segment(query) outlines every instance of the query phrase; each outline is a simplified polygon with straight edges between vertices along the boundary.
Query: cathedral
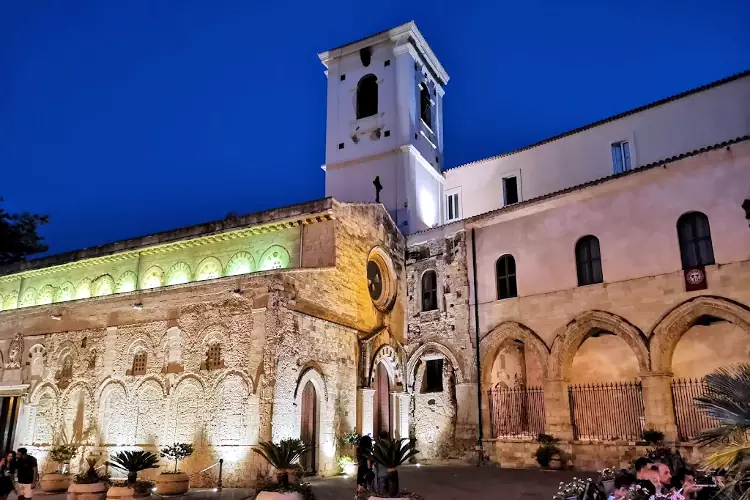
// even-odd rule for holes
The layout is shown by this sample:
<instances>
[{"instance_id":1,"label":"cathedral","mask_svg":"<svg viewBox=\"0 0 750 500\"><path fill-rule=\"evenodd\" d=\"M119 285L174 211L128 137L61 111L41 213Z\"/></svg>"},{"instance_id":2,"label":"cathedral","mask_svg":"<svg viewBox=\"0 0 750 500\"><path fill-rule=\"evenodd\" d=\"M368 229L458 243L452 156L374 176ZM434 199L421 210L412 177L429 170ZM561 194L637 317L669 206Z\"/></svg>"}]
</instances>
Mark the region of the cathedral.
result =
<instances>
[{"instance_id":1,"label":"cathedral","mask_svg":"<svg viewBox=\"0 0 750 500\"><path fill-rule=\"evenodd\" d=\"M224 486L250 486L267 467L250 449L260 441L301 437L310 447L301 464L312 474L338 474L338 457L347 452L340 438L350 432L415 439L421 461L444 459L489 460L506 467L533 467L538 433L555 435L574 467L589 468L624 464L643 451L642 431L658 429L688 457L701 456L690 440L713 422L693 408L692 398L703 390L702 377L721 366L750 360L750 72L741 73L506 153L447 169L443 167L443 101L449 76L414 23L409 23L319 54L327 79L326 198L0 267L0 435L4 449L27 447L46 471L54 467L47 458L50 446L67 439L81 445L80 457L137 448L154 451L173 443L193 443L197 452L183 463L194 486L215 484L221 458Z\"/></svg>"}]
</instances>

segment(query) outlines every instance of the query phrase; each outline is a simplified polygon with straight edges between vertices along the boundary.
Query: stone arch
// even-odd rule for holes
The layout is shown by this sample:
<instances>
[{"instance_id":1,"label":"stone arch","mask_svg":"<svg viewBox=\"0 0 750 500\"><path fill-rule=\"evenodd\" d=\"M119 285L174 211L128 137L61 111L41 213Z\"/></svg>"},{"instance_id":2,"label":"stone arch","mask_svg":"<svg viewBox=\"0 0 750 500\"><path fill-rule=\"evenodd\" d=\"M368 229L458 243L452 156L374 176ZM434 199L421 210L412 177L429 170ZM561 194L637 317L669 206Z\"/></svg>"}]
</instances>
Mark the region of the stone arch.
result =
<instances>
[{"instance_id":1,"label":"stone arch","mask_svg":"<svg viewBox=\"0 0 750 500\"><path fill-rule=\"evenodd\" d=\"M232 276L254 272L255 270L255 263L254 259L250 253L245 251L241 251L234 254L230 259L227 264L225 272L225 276Z\"/></svg>"},{"instance_id":2,"label":"stone arch","mask_svg":"<svg viewBox=\"0 0 750 500\"><path fill-rule=\"evenodd\" d=\"M223 267L220 260L212 255L203 259L198 265L196 269L195 276L196 281L200 281L222 277L223 273Z\"/></svg>"},{"instance_id":3,"label":"stone arch","mask_svg":"<svg viewBox=\"0 0 750 500\"><path fill-rule=\"evenodd\" d=\"M72 383L64 391L60 399L60 413L61 425L65 427L68 438L72 440L78 440L88 442L93 430L91 426L93 420L94 408L94 401L92 392L89 386L84 382L80 380Z\"/></svg>"},{"instance_id":4,"label":"stone arch","mask_svg":"<svg viewBox=\"0 0 750 500\"><path fill-rule=\"evenodd\" d=\"M294 394L295 405L298 405L301 399L303 390L308 381L312 382L324 402L328 402L328 392L323 373L317 364L312 365L309 363L300 372Z\"/></svg>"},{"instance_id":5,"label":"stone arch","mask_svg":"<svg viewBox=\"0 0 750 500\"><path fill-rule=\"evenodd\" d=\"M444 355L451 365L456 374L456 383L460 384L466 381L462 364L449 348L437 342L427 342L421 346L412 354L407 362L407 389L413 392L415 383L416 368L422 356L430 352L436 352Z\"/></svg>"},{"instance_id":6,"label":"stone arch","mask_svg":"<svg viewBox=\"0 0 750 500\"><path fill-rule=\"evenodd\" d=\"M244 382L248 388L248 394L253 393L254 391L254 383L251 377L242 371L234 369L229 369L220 375L213 384L211 388L212 393L216 394L223 382L229 378L238 377Z\"/></svg>"},{"instance_id":7,"label":"stone arch","mask_svg":"<svg viewBox=\"0 0 750 500\"><path fill-rule=\"evenodd\" d=\"M36 387L31 394L29 400L31 405L38 404L40 397L50 391L56 402L60 396L60 392L58 388L53 384L49 382L43 382Z\"/></svg>"},{"instance_id":8,"label":"stone arch","mask_svg":"<svg viewBox=\"0 0 750 500\"><path fill-rule=\"evenodd\" d=\"M123 293L132 292L136 290L137 284L137 275L132 271L126 271L120 275L115 285L115 293Z\"/></svg>"},{"instance_id":9,"label":"stone arch","mask_svg":"<svg viewBox=\"0 0 750 500\"><path fill-rule=\"evenodd\" d=\"M166 391L164 385L161 380L152 376L146 378L139 384L134 392L135 400L135 416L136 420L135 433L135 444L139 445L148 444L154 444L158 445L158 439L162 434L164 421L163 417L164 413Z\"/></svg>"},{"instance_id":10,"label":"stone arch","mask_svg":"<svg viewBox=\"0 0 750 500\"><path fill-rule=\"evenodd\" d=\"M47 351L43 344L38 343L31 346L28 353L28 356L30 368L30 375L32 378L36 377L41 378L43 375L44 365L47 355Z\"/></svg>"},{"instance_id":11,"label":"stone arch","mask_svg":"<svg viewBox=\"0 0 750 500\"><path fill-rule=\"evenodd\" d=\"M389 344L385 344L378 349L373 357L370 367L370 372L368 377L369 385L372 386L375 376L377 368L379 363L383 362L390 379L392 388L398 385L404 386L403 376L403 372L397 351Z\"/></svg>"},{"instance_id":12,"label":"stone arch","mask_svg":"<svg viewBox=\"0 0 750 500\"><path fill-rule=\"evenodd\" d=\"M109 380L104 384L99 392L99 402L98 417L100 442L105 445L119 445L129 443L127 417L130 413L128 410L128 394L126 386L120 380Z\"/></svg>"},{"instance_id":13,"label":"stone arch","mask_svg":"<svg viewBox=\"0 0 750 500\"><path fill-rule=\"evenodd\" d=\"M89 278L82 278L76 286L75 299L83 299L90 298L91 294L91 286L92 280Z\"/></svg>"},{"instance_id":14,"label":"stone arch","mask_svg":"<svg viewBox=\"0 0 750 500\"><path fill-rule=\"evenodd\" d=\"M30 403L29 422L28 430L29 436L28 442L35 444L51 444L53 440L58 417L58 403L60 399L60 395L58 389L51 383L45 382L35 388L29 399Z\"/></svg>"},{"instance_id":15,"label":"stone arch","mask_svg":"<svg viewBox=\"0 0 750 500\"><path fill-rule=\"evenodd\" d=\"M187 283L192 281L192 272L189 265L184 262L177 262L170 267L166 275L166 285L174 285Z\"/></svg>"},{"instance_id":16,"label":"stone arch","mask_svg":"<svg viewBox=\"0 0 750 500\"><path fill-rule=\"evenodd\" d=\"M18 304L19 307L27 307L31 306L36 305L37 296L37 292L35 288L31 287L25 289L20 297Z\"/></svg>"},{"instance_id":17,"label":"stone arch","mask_svg":"<svg viewBox=\"0 0 750 500\"><path fill-rule=\"evenodd\" d=\"M51 285L47 284L41 288L37 297L37 305L44 305L53 303L57 293L56 289Z\"/></svg>"},{"instance_id":18,"label":"stone arch","mask_svg":"<svg viewBox=\"0 0 750 500\"><path fill-rule=\"evenodd\" d=\"M672 357L677 344L684 334L702 317L709 316L719 318L735 325L750 335L750 308L744 305L725 298L713 296L698 296L681 303L666 314L656 325L649 336L651 360L653 371L660 373L666 373L671 372Z\"/></svg>"},{"instance_id":19,"label":"stone arch","mask_svg":"<svg viewBox=\"0 0 750 500\"><path fill-rule=\"evenodd\" d=\"M202 434L204 426L203 416L205 386L201 378L193 374L187 374L178 379L174 386L172 394L172 405L173 418L169 420L174 424L173 435L173 442L184 442L198 444L202 443Z\"/></svg>"},{"instance_id":20,"label":"stone arch","mask_svg":"<svg viewBox=\"0 0 750 500\"><path fill-rule=\"evenodd\" d=\"M57 291L54 302L63 302L72 300L76 298L76 289L72 282L68 281L61 284Z\"/></svg>"},{"instance_id":21,"label":"stone arch","mask_svg":"<svg viewBox=\"0 0 750 500\"><path fill-rule=\"evenodd\" d=\"M265 250L260 259L259 270L264 271L276 269L284 269L290 267L290 256L288 251L281 245L273 245Z\"/></svg>"},{"instance_id":22,"label":"stone arch","mask_svg":"<svg viewBox=\"0 0 750 500\"><path fill-rule=\"evenodd\" d=\"M579 314L558 331L552 346L547 373L550 380L569 380L573 359L580 346L589 336L592 330L599 329L608 331L623 339L630 347L638 360L639 368L642 373L650 371L650 361L647 345L648 341L639 329L620 316L605 311L591 310Z\"/></svg>"},{"instance_id":23,"label":"stone arch","mask_svg":"<svg viewBox=\"0 0 750 500\"><path fill-rule=\"evenodd\" d=\"M225 373L215 382L213 396L216 403L213 417L210 421L212 426L212 443L220 445L243 445L248 444L249 424L252 417L250 407L251 389L252 385L244 373L232 370Z\"/></svg>"},{"instance_id":24,"label":"stone arch","mask_svg":"<svg viewBox=\"0 0 750 500\"><path fill-rule=\"evenodd\" d=\"M112 276L108 274L104 274L96 278L91 284L91 297L99 297L113 294L115 290L115 282Z\"/></svg>"},{"instance_id":25,"label":"stone arch","mask_svg":"<svg viewBox=\"0 0 750 500\"><path fill-rule=\"evenodd\" d=\"M500 324L493 329L480 340L480 354L482 373L482 383L490 384L494 359L500 350L508 341L519 340L523 342L526 347L530 348L539 361L542 371L542 375L546 380L550 355L550 351L545 342L531 329L520 323L511 321L507 321Z\"/></svg>"},{"instance_id":26,"label":"stone arch","mask_svg":"<svg viewBox=\"0 0 750 500\"><path fill-rule=\"evenodd\" d=\"M327 388L323 374L317 367L311 366L300 372L294 396L294 426L297 431L294 435L301 439L305 439L302 423L303 393L308 383L312 384L317 398L314 415L314 435L316 439L314 441L314 463L319 467L323 463L321 459L324 457L323 448L327 433L322 432L324 425L324 418L328 401L328 395Z\"/></svg>"},{"instance_id":27,"label":"stone arch","mask_svg":"<svg viewBox=\"0 0 750 500\"><path fill-rule=\"evenodd\" d=\"M18 304L18 292L12 291L6 295L3 304L3 310L9 310L17 308Z\"/></svg>"},{"instance_id":28,"label":"stone arch","mask_svg":"<svg viewBox=\"0 0 750 500\"><path fill-rule=\"evenodd\" d=\"M164 285L164 272L162 268L158 266L152 266L145 271L140 282L140 289L149 289L158 288Z\"/></svg>"}]
</instances>

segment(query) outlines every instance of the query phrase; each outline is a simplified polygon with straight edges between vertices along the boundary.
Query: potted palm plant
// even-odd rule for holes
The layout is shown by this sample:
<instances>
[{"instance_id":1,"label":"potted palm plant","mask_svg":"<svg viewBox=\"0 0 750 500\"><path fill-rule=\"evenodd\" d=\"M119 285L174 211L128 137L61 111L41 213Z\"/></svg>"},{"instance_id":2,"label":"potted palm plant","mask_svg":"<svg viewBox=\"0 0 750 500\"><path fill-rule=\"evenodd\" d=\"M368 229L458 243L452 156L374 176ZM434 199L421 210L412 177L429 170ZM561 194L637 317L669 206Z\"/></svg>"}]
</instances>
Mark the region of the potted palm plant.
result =
<instances>
[{"instance_id":1,"label":"potted palm plant","mask_svg":"<svg viewBox=\"0 0 750 500\"><path fill-rule=\"evenodd\" d=\"M562 468L562 452L555 444L558 440L554 437L548 434L540 433L536 439L540 446L535 452L535 457L538 463L542 468L557 469Z\"/></svg>"},{"instance_id":2,"label":"potted palm plant","mask_svg":"<svg viewBox=\"0 0 750 500\"><path fill-rule=\"evenodd\" d=\"M163 471L156 479L156 490L159 495L177 495L186 493L189 489L189 476L178 470L178 462L188 457L193 454L194 448L192 444L184 443L177 443L160 449L160 456L169 460L174 461L174 471Z\"/></svg>"},{"instance_id":3,"label":"potted palm plant","mask_svg":"<svg viewBox=\"0 0 750 500\"><path fill-rule=\"evenodd\" d=\"M286 439L277 444L270 441L262 442L253 448L254 452L260 455L275 469L274 480L266 484L259 485L257 500L303 500L307 495L309 489L308 485L300 484L296 475L297 465L301 455L308 449L300 439Z\"/></svg>"},{"instance_id":4,"label":"potted palm plant","mask_svg":"<svg viewBox=\"0 0 750 500\"><path fill-rule=\"evenodd\" d=\"M723 367L705 377L707 389L704 395L695 398L695 403L698 408L720 424L715 428L704 432L695 439L696 443L702 446L716 446L720 448L706 458L705 463L708 467L726 470L728 481L723 485L722 497L743 500L750 500L750 364L742 364L732 367Z\"/></svg>"},{"instance_id":5,"label":"potted palm plant","mask_svg":"<svg viewBox=\"0 0 750 500\"><path fill-rule=\"evenodd\" d=\"M74 476L73 481L70 485L67 491L67 500L105 500L107 496L107 489L109 481L108 476L98 473L96 469L97 457L86 457L87 470Z\"/></svg>"},{"instance_id":6,"label":"potted palm plant","mask_svg":"<svg viewBox=\"0 0 750 500\"><path fill-rule=\"evenodd\" d=\"M152 453L144 450L137 450L133 451L120 451L110 458L110 464L115 468L127 472L127 479L125 483L114 485L107 491L107 499L131 500L136 497L150 496L150 483L142 482L138 483L137 476L138 472L152 468L158 468L158 464L159 458Z\"/></svg>"},{"instance_id":7,"label":"potted palm plant","mask_svg":"<svg viewBox=\"0 0 750 500\"><path fill-rule=\"evenodd\" d=\"M401 492L399 483L398 468L400 466L420 452L415 447L415 441L409 439L403 438L395 440L391 438L381 438L376 441L369 458L381 466L387 469L386 497L370 496L370 500L376 500L380 498L412 498L411 494L407 492Z\"/></svg>"}]
</instances>

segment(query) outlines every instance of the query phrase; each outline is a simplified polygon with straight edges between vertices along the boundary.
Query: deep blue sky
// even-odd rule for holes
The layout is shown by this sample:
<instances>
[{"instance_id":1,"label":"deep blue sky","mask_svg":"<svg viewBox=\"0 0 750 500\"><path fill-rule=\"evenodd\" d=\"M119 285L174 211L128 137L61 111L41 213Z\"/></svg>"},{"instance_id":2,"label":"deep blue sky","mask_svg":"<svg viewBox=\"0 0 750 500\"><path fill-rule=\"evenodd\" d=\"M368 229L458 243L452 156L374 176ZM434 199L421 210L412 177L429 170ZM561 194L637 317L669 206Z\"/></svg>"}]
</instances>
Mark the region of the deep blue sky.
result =
<instances>
[{"instance_id":1,"label":"deep blue sky","mask_svg":"<svg viewBox=\"0 0 750 500\"><path fill-rule=\"evenodd\" d=\"M51 215L51 222L42 232L55 253L225 217L228 212L246 213L324 196L325 77L316 53L414 19L451 77L445 94L445 165L451 166L513 149L578 126L750 68L750 3L745 0L687 0L670 2L464 1L460 0L335 2L139 0L57 1L1 1L0 6L0 191L6 210L30 210Z\"/></svg>"}]
</instances>

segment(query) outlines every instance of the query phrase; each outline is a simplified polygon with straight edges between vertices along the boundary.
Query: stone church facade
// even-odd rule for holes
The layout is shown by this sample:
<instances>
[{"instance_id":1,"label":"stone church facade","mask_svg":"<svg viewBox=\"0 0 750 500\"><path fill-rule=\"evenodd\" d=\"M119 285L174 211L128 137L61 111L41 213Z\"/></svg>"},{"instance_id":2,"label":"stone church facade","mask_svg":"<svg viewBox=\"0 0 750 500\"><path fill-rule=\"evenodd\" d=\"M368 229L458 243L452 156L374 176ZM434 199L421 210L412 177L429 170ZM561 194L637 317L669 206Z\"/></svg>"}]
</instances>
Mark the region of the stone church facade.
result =
<instances>
[{"instance_id":1,"label":"stone church facade","mask_svg":"<svg viewBox=\"0 0 750 500\"><path fill-rule=\"evenodd\" d=\"M3 447L26 446L44 462L50 446L64 436L80 443L85 453L107 454L136 447L152 450L176 442L192 442L198 451L184 464L195 485L213 485L222 458L226 486L252 484L265 467L250 450L260 440L300 437L312 446L303 466L322 475L338 473L339 437L350 431L415 438L423 460L485 456L506 466L533 466L536 432L557 435L576 466L593 467L628 461L640 449L635 443L641 429L656 428L696 457L680 403L682 380L696 380L717 367L750 359L750 75L746 73L593 124L530 147L449 170L441 170L443 98L449 77L413 22L321 54L328 80L325 199L16 264L0 269L0 338ZM593 414L580 413L587 385L611 384ZM619 426L606 436L591 434L591 418L614 420Z\"/></svg>"}]
</instances>

